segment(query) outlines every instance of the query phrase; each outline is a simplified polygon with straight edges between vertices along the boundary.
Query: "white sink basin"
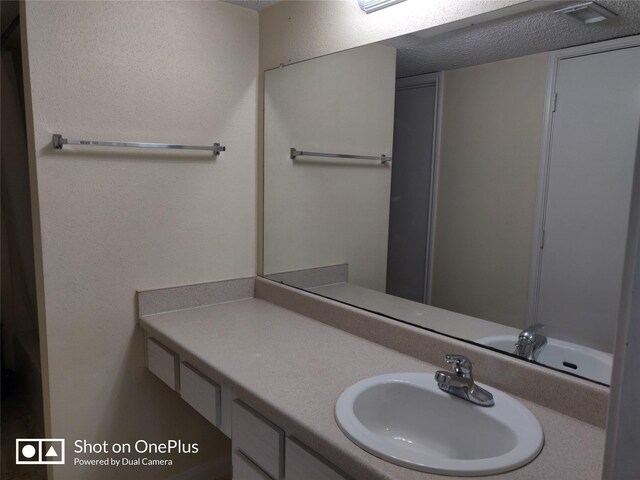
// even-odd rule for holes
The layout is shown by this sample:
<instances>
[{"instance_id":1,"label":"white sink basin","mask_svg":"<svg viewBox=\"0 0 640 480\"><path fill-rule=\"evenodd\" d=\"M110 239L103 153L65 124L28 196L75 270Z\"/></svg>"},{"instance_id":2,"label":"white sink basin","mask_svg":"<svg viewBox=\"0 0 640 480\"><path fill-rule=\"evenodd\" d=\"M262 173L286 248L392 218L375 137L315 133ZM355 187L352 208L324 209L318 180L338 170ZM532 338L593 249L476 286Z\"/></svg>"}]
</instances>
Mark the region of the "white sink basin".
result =
<instances>
[{"instance_id":1,"label":"white sink basin","mask_svg":"<svg viewBox=\"0 0 640 480\"><path fill-rule=\"evenodd\" d=\"M613 358L611 354L572 343L549 338L547 344L539 353L536 362L561 370L576 374L606 384L610 384ZM517 336L503 335L480 338L476 342L510 353L514 352Z\"/></svg>"},{"instance_id":2,"label":"white sink basin","mask_svg":"<svg viewBox=\"0 0 640 480\"><path fill-rule=\"evenodd\" d=\"M540 424L531 412L515 399L495 389L482 385L494 395L495 406L483 407L441 391L437 386L433 373L397 373L372 377L359 382L346 389L339 397L336 406L336 420L343 433L359 447L389 462L420 471L447 475L474 476L495 474L515 469L533 460L542 449L544 438Z\"/></svg>"}]
</instances>

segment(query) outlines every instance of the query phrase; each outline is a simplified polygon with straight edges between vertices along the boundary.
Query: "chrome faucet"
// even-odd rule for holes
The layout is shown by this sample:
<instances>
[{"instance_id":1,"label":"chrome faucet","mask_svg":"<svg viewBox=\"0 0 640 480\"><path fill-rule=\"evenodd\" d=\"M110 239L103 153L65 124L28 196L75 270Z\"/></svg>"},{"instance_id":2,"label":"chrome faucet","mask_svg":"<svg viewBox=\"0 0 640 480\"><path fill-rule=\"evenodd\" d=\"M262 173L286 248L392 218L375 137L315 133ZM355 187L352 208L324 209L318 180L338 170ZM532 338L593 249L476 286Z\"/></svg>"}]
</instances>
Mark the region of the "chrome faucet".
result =
<instances>
[{"instance_id":1,"label":"chrome faucet","mask_svg":"<svg viewBox=\"0 0 640 480\"><path fill-rule=\"evenodd\" d=\"M524 330L520 333L516 344L514 354L520 357L525 358L528 360L536 360L540 353L547 343L547 337L537 332L546 326L543 324L537 323Z\"/></svg>"},{"instance_id":2,"label":"chrome faucet","mask_svg":"<svg viewBox=\"0 0 640 480\"><path fill-rule=\"evenodd\" d=\"M446 363L453 364L454 372L444 371L437 371L434 375L440 389L450 394L464 399L481 406L493 406L495 402L491 393L474 383L472 371L472 362L465 356L454 354L449 354L445 355Z\"/></svg>"}]
</instances>

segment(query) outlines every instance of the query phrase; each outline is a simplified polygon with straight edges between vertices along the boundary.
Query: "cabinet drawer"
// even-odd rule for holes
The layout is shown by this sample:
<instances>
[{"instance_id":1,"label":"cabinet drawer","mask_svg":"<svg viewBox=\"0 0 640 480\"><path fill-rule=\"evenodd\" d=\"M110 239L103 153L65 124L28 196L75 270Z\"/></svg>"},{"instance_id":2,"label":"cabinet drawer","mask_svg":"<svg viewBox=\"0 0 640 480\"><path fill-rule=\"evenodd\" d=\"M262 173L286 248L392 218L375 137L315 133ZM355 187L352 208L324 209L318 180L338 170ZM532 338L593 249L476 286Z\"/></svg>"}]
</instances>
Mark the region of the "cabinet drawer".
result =
<instances>
[{"instance_id":1,"label":"cabinet drawer","mask_svg":"<svg viewBox=\"0 0 640 480\"><path fill-rule=\"evenodd\" d=\"M177 368L178 356L170 350L152 338L147 338L147 366L150 371L170 387L174 390L178 390L177 373Z\"/></svg>"},{"instance_id":2,"label":"cabinet drawer","mask_svg":"<svg viewBox=\"0 0 640 480\"><path fill-rule=\"evenodd\" d=\"M233 480L273 480L261 470L240 452L234 452L232 457L233 473Z\"/></svg>"},{"instance_id":3,"label":"cabinet drawer","mask_svg":"<svg viewBox=\"0 0 640 480\"><path fill-rule=\"evenodd\" d=\"M227 437L232 438L232 409L233 401L237 396L227 387L221 384L220 389L220 423L219 428Z\"/></svg>"},{"instance_id":4,"label":"cabinet drawer","mask_svg":"<svg viewBox=\"0 0 640 480\"><path fill-rule=\"evenodd\" d=\"M314 452L291 437L287 437L286 442L286 462L285 466L286 476L286 480L352 480L349 476L344 473Z\"/></svg>"},{"instance_id":5,"label":"cabinet drawer","mask_svg":"<svg viewBox=\"0 0 640 480\"><path fill-rule=\"evenodd\" d=\"M284 435L283 431L256 412L241 402L236 400L233 404L232 421L232 444L234 452L239 450L270 476L277 480L282 478L284 474Z\"/></svg>"},{"instance_id":6,"label":"cabinet drawer","mask_svg":"<svg viewBox=\"0 0 640 480\"><path fill-rule=\"evenodd\" d=\"M184 362L180 364L180 394L182 398L186 402L211 423L215 426L219 426L220 422L220 389L219 385L209 379L188 364Z\"/></svg>"}]
</instances>

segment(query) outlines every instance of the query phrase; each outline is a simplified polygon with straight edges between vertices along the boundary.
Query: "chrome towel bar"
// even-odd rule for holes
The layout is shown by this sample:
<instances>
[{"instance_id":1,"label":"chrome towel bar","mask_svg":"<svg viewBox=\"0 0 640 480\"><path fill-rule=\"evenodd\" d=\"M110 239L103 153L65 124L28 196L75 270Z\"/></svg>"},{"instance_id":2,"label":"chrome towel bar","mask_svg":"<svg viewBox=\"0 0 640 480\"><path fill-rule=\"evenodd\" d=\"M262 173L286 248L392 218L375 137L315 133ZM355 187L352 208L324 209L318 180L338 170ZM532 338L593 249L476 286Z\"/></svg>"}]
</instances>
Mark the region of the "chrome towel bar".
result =
<instances>
[{"instance_id":1,"label":"chrome towel bar","mask_svg":"<svg viewBox=\"0 0 640 480\"><path fill-rule=\"evenodd\" d=\"M92 146L115 147L145 148L166 149L193 150L201 150L212 151L214 155L218 155L222 152L226 150L226 147L217 143L213 143L213 145L202 146L192 145L172 144L154 143L132 142L99 141L93 140L80 140L64 138L59 134L53 134L52 139L52 144L55 149L62 149L64 145L81 145Z\"/></svg>"}]
</instances>

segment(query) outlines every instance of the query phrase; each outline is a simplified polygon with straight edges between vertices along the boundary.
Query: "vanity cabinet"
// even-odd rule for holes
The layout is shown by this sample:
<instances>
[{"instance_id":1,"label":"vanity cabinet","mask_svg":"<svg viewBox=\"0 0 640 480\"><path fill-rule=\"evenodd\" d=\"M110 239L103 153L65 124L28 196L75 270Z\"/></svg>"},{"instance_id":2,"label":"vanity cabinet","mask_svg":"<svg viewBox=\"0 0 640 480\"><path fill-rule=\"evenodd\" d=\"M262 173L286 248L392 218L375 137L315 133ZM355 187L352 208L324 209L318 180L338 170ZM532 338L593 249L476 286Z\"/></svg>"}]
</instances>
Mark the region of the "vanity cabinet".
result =
<instances>
[{"instance_id":1,"label":"vanity cabinet","mask_svg":"<svg viewBox=\"0 0 640 480\"><path fill-rule=\"evenodd\" d=\"M245 456L240 452L234 452L232 457L233 475L233 480L272 480L271 478Z\"/></svg>"},{"instance_id":2,"label":"vanity cabinet","mask_svg":"<svg viewBox=\"0 0 640 480\"><path fill-rule=\"evenodd\" d=\"M232 450L241 452L274 480L278 480L284 478L284 432L274 424L239 400L233 401L232 416Z\"/></svg>"},{"instance_id":3,"label":"vanity cabinet","mask_svg":"<svg viewBox=\"0 0 640 480\"><path fill-rule=\"evenodd\" d=\"M233 404L233 426L232 449L234 453L233 465L234 469L234 480L251 480L255 479L288 480L354 480L290 435L286 437L283 431L263 416L240 401L236 400Z\"/></svg>"},{"instance_id":4,"label":"vanity cabinet","mask_svg":"<svg viewBox=\"0 0 640 480\"><path fill-rule=\"evenodd\" d=\"M178 359L178 355L163 345L152 338L147 338L146 346L147 356L146 354L147 367L151 372L166 384L173 390L177 391L179 387Z\"/></svg>"},{"instance_id":5,"label":"vanity cabinet","mask_svg":"<svg viewBox=\"0 0 640 480\"><path fill-rule=\"evenodd\" d=\"M354 480L291 436L285 437L285 431L237 398L229 388L215 382L187 362L180 360L180 356L154 338L148 337L146 341L146 365L149 370L172 389L180 394L181 398L211 423L232 439L233 480Z\"/></svg>"},{"instance_id":6,"label":"vanity cabinet","mask_svg":"<svg viewBox=\"0 0 640 480\"><path fill-rule=\"evenodd\" d=\"M285 466L286 480L352 480L352 477L349 476L292 437L287 437L285 446L286 456Z\"/></svg>"},{"instance_id":7,"label":"vanity cabinet","mask_svg":"<svg viewBox=\"0 0 640 480\"><path fill-rule=\"evenodd\" d=\"M213 381L186 362L180 362L179 355L155 339L148 336L146 343L146 365L149 370L173 390L180 393L181 398L212 424L221 430L227 437L231 438L232 424L231 420L232 414L232 402L235 396L231 390Z\"/></svg>"},{"instance_id":8,"label":"vanity cabinet","mask_svg":"<svg viewBox=\"0 0 640 480\"><path fill-rule=\"evenodd\" d=\"M233 400L236 398L235 394L227 387L221 384L220 388L221 408L221 415L219 428L228 438L232 438L232 410Z\"/></svg>"},{"instance_id":9,"label":"vanity cabinet","mask_svg":"<svg viewBox=\"0 0 640 480\"><path fill-rule=\"evenodd\" d=\"M214 426L220 427L220 386L199 372L187 363L182 362L180 365L180 394L183 399Z\"/></svg>"}]
</instances>

